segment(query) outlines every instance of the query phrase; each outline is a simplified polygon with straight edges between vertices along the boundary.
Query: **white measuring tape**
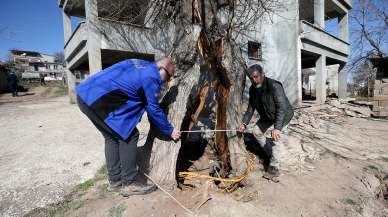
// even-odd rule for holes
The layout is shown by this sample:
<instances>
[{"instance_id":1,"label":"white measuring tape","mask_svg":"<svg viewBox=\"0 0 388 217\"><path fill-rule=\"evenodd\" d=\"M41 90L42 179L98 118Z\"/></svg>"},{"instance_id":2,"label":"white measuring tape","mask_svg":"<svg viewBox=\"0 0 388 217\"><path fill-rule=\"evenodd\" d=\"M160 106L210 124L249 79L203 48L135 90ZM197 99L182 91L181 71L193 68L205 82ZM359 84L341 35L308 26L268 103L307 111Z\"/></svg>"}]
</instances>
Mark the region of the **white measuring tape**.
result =
<instances>
[{"instance_id":1,"label":"white measuring tape","mask_svg":"<svg viewBox=\"0 0 388 217\"><path fill-rule=\"evenodd\" d=\"M235 132L239 130L236 129L227 129L223 130L194 130L182 131L179 132L183 133L200 133L215 132ZM244 130L246 131L249 129Z\"/></svg>"}]
</instances>

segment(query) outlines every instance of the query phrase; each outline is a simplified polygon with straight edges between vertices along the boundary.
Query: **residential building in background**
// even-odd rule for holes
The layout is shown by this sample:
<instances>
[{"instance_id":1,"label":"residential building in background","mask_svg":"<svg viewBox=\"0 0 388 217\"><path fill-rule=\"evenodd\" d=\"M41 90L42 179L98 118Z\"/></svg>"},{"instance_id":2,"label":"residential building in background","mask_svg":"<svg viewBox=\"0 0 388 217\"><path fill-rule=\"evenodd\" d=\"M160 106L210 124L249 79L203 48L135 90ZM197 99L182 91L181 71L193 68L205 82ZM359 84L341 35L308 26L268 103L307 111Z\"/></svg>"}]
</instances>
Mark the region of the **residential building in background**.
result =
<instances>
[{"instance_id":1,"label":"residential building in background","mask_svg":"<svg viewBox=\"0 0 388 217\"><path fill-rule=\"evenodd\" d=\"M42 76L47 80L62 80L65 74L65 66L61 63L57 62L55 56L51 55L43 54L39 52L35 51L15 50L10 50L11 57L10 61L13 67L9 70L14 70L19 77L23 79L38 79Z\"/></svg>"},{"instance_id":2,"label":"residential building in background","mask_svg":"<svg viewBox=\"0 0 388 217\"><path fill-rule=\"evenodd\" d=\"M293 104L297 104L306 99L302 93L303 89L302 69L314 68L315 74L314 90L316 103L324 103L327 95L334 91L338 97L343 98L347 96L347 65L350 47L349 40L348 13L352 6L352 0L281 0L286 9L277 11L270 19L263 19L252 25L252 29L241 35L238 40L248 65L258 63L262 65L268 77L274 78L282 82L288 97ZM152 59L156 56L167 55L173 46L173 37L168 30L162 34L151 29L152 24L142 25L147 14L138 14L135 23L130 24L118 20L114 21L103 17L104 9L98 6L99 0L58 0L59 6L63 12L64 40L64 51L67 68L70 100L75 103L75 85L88 76L124 59L131 58ZM73 28L71 23L72 16L83 19ZM329 76L327 67L335 65L334 69ZM335 86L328 91L328 82ZM206 2L201 0L201 7L206 7ZM336 78L336 82L329 81Z\"/></svg>"}]
</instances>

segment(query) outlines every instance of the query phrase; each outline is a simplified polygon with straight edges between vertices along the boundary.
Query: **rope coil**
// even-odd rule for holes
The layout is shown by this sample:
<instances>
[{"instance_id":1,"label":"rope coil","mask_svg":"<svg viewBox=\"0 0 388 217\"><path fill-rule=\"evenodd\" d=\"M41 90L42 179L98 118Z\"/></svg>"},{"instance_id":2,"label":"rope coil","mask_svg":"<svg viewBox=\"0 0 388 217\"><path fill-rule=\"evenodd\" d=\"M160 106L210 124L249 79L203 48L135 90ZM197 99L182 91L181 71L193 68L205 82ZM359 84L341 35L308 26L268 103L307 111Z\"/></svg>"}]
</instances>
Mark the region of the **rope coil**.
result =
<instances>
[{"instance_id":1,"label":"rope coil","mask_svg":"<svg viewBox=\"0 0 388 217\"><path fill-rule=\"evenodd\" d=\"M250 153L249 154L246 161L247 162L247 166L243 174L237 177L231 178L227 178L215 177L195 172L179 172L178 175L183 178L188 178L186 179L194 178L205 179L209 180L218 181L222 183L231 183L229 186L224 189L228 192L234 191L237 188L238 184L248 177L253 170L255 166L256 157L254 154Z\"/></svg>"}]
</instances>

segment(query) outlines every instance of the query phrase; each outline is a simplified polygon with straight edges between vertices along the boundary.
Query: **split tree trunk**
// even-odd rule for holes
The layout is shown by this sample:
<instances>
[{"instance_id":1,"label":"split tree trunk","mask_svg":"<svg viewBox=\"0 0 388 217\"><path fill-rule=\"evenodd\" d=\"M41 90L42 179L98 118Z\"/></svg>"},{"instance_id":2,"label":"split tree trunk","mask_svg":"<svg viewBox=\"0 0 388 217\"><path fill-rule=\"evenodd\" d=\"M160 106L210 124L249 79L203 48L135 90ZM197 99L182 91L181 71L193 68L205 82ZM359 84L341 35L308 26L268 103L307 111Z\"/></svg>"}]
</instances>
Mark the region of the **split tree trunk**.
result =
<instances>
[{"instance_id":1,"label":"split tree trunk","mask_svg":"<svg viewBox=\"0 0 388 217\"><path fill-rule=\"evenodd\" d=\"M245 66L239 46L230 38L230 34L225 34L224 20L229 20L228 7L214 8L216 12L212 22L208 25L203 22L199 13L198 0L192 0L192 6L193 24L189 25L177 24L177 34L181 34L181 31L186 31L182 38L175 43L176 47L173 56L175 71L178 77L168 90L162 100L162 105L166 110L169 119L174 126L182 130L190 130L197 120L199 114L203 108L203 99L208 87L212 88L215 94L216 108L216 118L215 123L216 129L236 129L241 122L244 84L245 80ZM162 137L155 128L152 126L143 150L140 169L148 173L158 183L169 186L176 186L176 162L182 142L175 142ZM215 137L216 154L221 164L220 176L226 177L233 169L238 176L245 168L246 151L242 139L234 132L216 132ZM209 72L201 72L200 68L201 58L208 67ZM212 77L213 79L209 87L201 77ZM199 101L197 103L189 102L189 100ZM181 141L186 142L184 134ZM209 73L202 76L201 73ZM222 13L217 12L222 9Z\"/></svg>"},{"instance_id":2,"label":"split tree trunk","mask_svg":"<svg viewBox=\"0 0 388 217\"><path fill-rule=\"evenodd\" d=\"M161 105L165 110L168 115L168 119L176 128L180 129L187 110L193 110L187 107L189 97L192 92L197 92L201 88L200 79L200 66L196 61L196 45L201 29L199 26L193 25L186 29L181 29L177 31L186 31L184 38L180 40L179 44L174 53L176 54L174 61L176 77L170 87L162 99ZM172 186L176 184L175 178L176 162L181 145L181 141L175 142L161 135L158 129L151 125L150 131L148 135L146 143L142 151L144 153L139 153L141 157L140 170L148 172L151 177L159 183L165 185Z\"/></svg>"}]
</instances>

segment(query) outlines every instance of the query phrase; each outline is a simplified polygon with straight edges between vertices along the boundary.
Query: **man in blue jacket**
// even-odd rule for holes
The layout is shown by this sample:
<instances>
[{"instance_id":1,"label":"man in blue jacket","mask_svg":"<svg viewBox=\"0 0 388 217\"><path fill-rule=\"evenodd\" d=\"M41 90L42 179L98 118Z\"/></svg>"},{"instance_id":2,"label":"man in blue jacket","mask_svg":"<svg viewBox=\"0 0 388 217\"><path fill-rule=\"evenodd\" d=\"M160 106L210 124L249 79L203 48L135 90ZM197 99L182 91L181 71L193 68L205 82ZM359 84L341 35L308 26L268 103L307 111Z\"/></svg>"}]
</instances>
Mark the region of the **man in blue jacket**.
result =
<instances>
[{"instance_id":1,"label":"man in blue jacket","mask_svg":"<svg viewBox=\"0 0 388 217\"><path fill-rule=\"evenodd\" d=\"M159 105L158 96L162 86L165 81L169 81L173 74L174 68L170 58L164 57L155 62L151 62L137 59L131 59L120 62L93 75L85 81L78 85L76 89L78 103L82 112L86 114L105 138L105 154L109 180L109 190L117 190L121 188L121 195L126 196L138 194L145 194L151 192L157 188L153 185L139 183L136 179L137 174L136 157L136 152L139 133L136 127L142 116L146 110L149 120L164 134L175 140L180 139L180 131L171 125Z\"/></svg>"}]
</instances>

